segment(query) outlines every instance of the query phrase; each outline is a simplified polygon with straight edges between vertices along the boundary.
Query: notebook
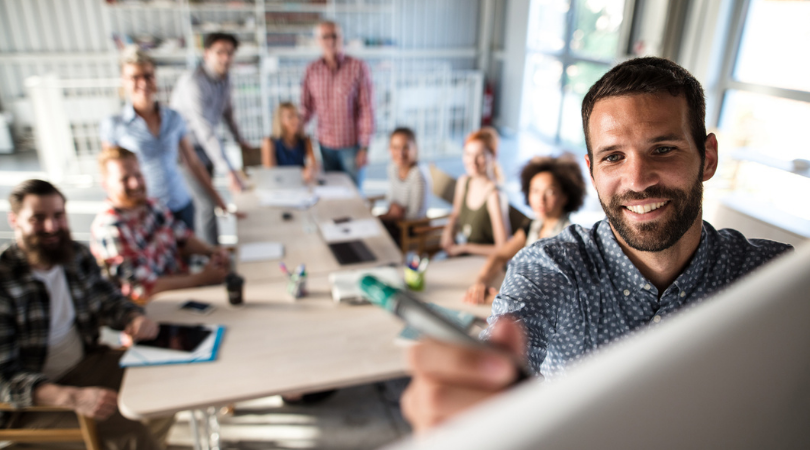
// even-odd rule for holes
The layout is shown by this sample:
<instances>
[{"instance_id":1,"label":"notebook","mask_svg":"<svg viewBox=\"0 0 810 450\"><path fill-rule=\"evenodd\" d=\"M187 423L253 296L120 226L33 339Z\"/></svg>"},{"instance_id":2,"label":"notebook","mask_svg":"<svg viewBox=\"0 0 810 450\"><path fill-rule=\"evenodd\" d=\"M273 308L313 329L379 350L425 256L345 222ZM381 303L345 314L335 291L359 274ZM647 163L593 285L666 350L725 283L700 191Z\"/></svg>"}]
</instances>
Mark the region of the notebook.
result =
<instances>
[{"instance_id":1,"label":"notebook","mask_svg":"<svg viewBox=\"0 0 810 450\"><path fill-rule=\"evenodd\" d=\"M136 344L130 347L124 354L119 362L119 367L133 367L159 365L196 363L214 361L217 356L225 327L220 325L201 325L209 333L202 342L191 351L182 351Z\"/></svg>"}]
</instances>

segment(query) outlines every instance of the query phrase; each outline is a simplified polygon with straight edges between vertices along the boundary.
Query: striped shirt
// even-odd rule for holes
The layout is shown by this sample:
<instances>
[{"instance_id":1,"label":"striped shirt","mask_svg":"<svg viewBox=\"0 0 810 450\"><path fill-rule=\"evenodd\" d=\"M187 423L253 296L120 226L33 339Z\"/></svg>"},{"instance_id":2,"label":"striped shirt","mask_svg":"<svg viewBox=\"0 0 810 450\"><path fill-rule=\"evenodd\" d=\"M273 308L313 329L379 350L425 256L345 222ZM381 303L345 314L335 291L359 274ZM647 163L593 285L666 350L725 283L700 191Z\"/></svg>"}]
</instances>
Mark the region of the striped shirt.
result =
<instances>
[{"instance_id":1,"label":"striped shirt","mask_svg":"<svg viewBox=\"0 0 810 450\"><path fill-rule=\"evenodd\" d=\"M324 146L335 149L359 146L367 148L374 130L374 116L372 96L372 80L368 66L362 61L346 55L338 55L338 67L332 71L323 58L312 63L306 68L301 91L301 106L304 125L315 115L318 119L318 139Z\"/></svg>"},{"instance_id":2,"label":"striped shirt","mask_svg":"<svg viewBox=\"0 0 810 450\"><path fill-rule=\"evenodd\" d=\"M412 220L426 217L428 188L426 177L418 164L414 165L409 171L404 181L399 178L399 169L397 165L392 163L388 167L389 189L386 195L386 199L389 204L394 203L398 204L405 209L405 220Z\"/></svg>"},{"instance_id":3,"label":"striped shirt","mask_svg":"<svg viewBox=\"0 0 810 450\"><path fill-rule=\"evenodd\" d=\"M216 129L223 117L237 143L242 140L235 122L231 97L231 84L229 76L219 79L209 73L201 63L195 70L185 73L181 76L173 90L170 105L181 114L188 124L190 139L193 145L202 147L208 157L219 170L229 172L235 168L226 156L225 149L216 133Z\"/></svg>"}]
</instances>

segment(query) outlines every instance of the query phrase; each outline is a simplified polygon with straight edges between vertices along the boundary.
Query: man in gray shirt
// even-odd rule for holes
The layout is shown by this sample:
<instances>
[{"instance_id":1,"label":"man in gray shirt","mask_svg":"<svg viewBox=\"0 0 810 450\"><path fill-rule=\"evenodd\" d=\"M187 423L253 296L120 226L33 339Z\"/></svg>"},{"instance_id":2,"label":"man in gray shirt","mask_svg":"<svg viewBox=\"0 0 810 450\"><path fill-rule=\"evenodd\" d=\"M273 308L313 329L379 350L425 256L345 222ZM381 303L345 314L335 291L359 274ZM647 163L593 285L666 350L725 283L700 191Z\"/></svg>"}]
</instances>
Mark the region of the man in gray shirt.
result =
<instances>
[{"instance_id":1,"label":"man in gray shirt","mask_svg":"<svg viewBox=\"0 0 810 450\"><path fill-rule=\"evenodd\" d=\"M205 37L204 45L203 62L194 70L186 73L178 80L171 97L171 107L180 113L188 124L189 136L199 157L212 177L216 167L228 174L230 187L233 192L240 192L244 186L244 182L226 155L225 150L216 132L220 119L224 118L234 138L243 149L251 149L250 145L242 139L235 121L231 97L231 87L229 72L238 43L237 39L232 35L223 33L212 33ZM195 222L197 235L212 245L218 245L218 234L214 201L188 170L184 170L184 175L190 187L196 210Z\"/></svg>"}]
</instances>

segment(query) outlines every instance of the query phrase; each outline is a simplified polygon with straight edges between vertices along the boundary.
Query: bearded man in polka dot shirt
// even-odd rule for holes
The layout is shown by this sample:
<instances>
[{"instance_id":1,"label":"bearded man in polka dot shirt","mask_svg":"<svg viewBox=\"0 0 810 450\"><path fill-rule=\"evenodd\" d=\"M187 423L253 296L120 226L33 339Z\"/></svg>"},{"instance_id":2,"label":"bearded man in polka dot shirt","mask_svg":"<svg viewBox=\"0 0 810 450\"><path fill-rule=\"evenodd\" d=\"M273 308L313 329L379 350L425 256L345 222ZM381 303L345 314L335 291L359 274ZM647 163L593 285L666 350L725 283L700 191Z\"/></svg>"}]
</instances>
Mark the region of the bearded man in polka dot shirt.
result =
<instances>
[{"instance_id":1,"label":"bearded man in polka dot shirt","mask_svg":"<svg viewBox=\"0 0 810 450\"><path fill-rule=\"evenodd\" d=\"M664 59L650 57L631 60L616 66L595 83L583 101L582 118L588 153L585 161L607 218L588 229L573 224L554 238L542 240L522 250L510 263L504 283L494 302L486 337L525 361L534 374L549 379L563 375L568 365L597 349L648 324L656 324L687 305L696 304L791 248L788 244L746 238L734 229L717 230L702 220L703 183L715 175L719 149L715 135L705 133L705 97L699 82L681 66ZM515 365L504 355L429 341L413 347L408 353L414 379L402 399L403 412L417 431L424 430L507 388L518 377Z\"/></svg>"}]
</instances>

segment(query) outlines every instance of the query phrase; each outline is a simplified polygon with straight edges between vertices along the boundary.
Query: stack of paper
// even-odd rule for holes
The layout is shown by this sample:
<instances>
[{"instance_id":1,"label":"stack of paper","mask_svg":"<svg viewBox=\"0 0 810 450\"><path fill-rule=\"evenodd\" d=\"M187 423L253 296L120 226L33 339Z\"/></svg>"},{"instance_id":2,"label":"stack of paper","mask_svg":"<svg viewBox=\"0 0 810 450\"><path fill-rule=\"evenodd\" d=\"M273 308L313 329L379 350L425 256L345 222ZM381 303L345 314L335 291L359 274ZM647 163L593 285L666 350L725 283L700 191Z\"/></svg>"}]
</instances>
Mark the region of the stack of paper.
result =
<instances>
[{"instance_id":1,"label":"stack of paper","mask_svg":"<svg viewBox=\"0 0 810 450\"><path fill-rule=\"evenodd\" d=\"M145 346L134 345L126 351L119 362L120 367L131 367L157 365L178 364L206 362L215 360L217 355L224 331L226 327L219 325L203 325L209 328L212 332L194 351L188 352Z\"/></svg>"},{"instance_id":2,"label":"stack of paper","mask_svg":"<svg viewBox=\"0 0 810 450\"><path fill-rule=\"evenodd\" d=\"M315 204L318 199L317 195L311 193L306 189L279 189L275 190L261 189L256 189L255 192L262 206L285 207L303 209L307 208Z\"/></svg>"},{"instance_id":3,"label":"stack of paper","mask_svg":"<svg viewBox=\"0 0 810 450\"><path fill-rule=\"evenodd\" d=\"M354 270L348 271L334 272L329 275L329 279L332 289L332 297L335 302L358 303L365 303L368 301L359 286L359 280L366 275L372 275L389 285L403 289L404 287L401 270L393 267L377 267L377 268Z\"/></svg>"},{"instance_id":4,"label":"stack of paper","mask_svg":"<svg viewBox=\"0 0 810 450\"><path fill-rule=\"evenodd\" d=\"M324 239L327 243L340 242L354 240L361 240L365 238L376 236L380 234L380 226L377 219L370 219L352 220L337 224L330 222L320 224L321 231Z\"/></svg>"},{"instance_id":5,"label":"stack of paper","mask_svg":"<svg viewBox=\"0 0 810 450\"><path fill-rule=\"evenodd\" d=\"M347 199L354 198L356 195L352 188L345 186L330 186L317 186L313 188L314 194L318 196L321 199Z\"/></svg>"},{"instance_id":6,"label":"stack of paper","mask_svg":"<svg viewBox=\"0 0 810 450\"><path fill-rule=\"evenodd\" d=\"M284 253L284 248L283 244L276 242L256 242L252 243L243 244L239 246L239 257L240 262L249 262L280 259Z\"/></svg>"}]
</instances>

